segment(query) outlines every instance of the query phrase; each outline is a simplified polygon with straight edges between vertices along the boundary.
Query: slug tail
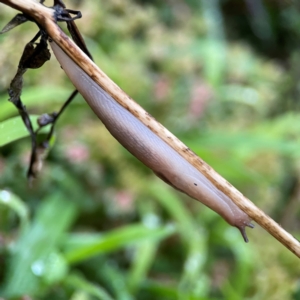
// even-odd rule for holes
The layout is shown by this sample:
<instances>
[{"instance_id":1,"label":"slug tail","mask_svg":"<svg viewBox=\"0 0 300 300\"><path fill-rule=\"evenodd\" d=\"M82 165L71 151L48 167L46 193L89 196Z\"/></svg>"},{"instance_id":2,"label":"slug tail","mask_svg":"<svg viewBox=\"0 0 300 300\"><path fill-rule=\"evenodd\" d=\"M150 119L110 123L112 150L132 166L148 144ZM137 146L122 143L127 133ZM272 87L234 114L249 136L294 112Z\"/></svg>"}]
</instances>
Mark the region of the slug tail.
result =
<instances>
[{"instance_id":1,"label":"slug tail","mask_svg":"<svg viewBox=\"0 0 300 300\"><path fill-rule=\"evenodd\" d=\"M242 226L239 226L237 227L240 231L245 242L248 243L249 241L247 236L245 227L248 226L246 227L254 228L254 224L250 223L247 224Z\"/></svg>"},{"instance_id":2,"label":"slug tail","mask_svg":"<svg viewBox=\"0 0 300 300\"><path fill-rule=\"evenodd\" d=\"M238 228L240 231L242 235L245 242L248 243L249 242L246 232L245 227L238 227Z\"/></svg>"}]
</instances>

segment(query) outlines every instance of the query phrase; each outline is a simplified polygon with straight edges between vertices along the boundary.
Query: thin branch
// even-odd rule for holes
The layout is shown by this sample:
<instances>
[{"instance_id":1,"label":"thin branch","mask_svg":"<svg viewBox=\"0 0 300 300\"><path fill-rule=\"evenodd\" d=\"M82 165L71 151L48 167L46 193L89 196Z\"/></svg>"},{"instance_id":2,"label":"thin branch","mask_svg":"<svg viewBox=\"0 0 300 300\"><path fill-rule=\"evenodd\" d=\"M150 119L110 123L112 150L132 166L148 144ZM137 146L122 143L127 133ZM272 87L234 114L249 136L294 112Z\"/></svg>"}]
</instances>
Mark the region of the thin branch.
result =
<instances>
[{"instance_id":1,"label":"thin branch","mask_svg":"<svg viewBox=\"0 0 300 300\"><path fill-rule=\"evenodd\" d=\"M135 102L123 91L101 70L69 39L55 23L54 15L54 11L32 0L0 0L1 2L21 11L35 20L64 51L104 90L109 94L121 105L130 112L150 129L203 174L221 191L230 198L242 210L292 252L300 258L300 244L292 235L287 232L243 195L186 146Z\"/></svg>"}]
</instances>

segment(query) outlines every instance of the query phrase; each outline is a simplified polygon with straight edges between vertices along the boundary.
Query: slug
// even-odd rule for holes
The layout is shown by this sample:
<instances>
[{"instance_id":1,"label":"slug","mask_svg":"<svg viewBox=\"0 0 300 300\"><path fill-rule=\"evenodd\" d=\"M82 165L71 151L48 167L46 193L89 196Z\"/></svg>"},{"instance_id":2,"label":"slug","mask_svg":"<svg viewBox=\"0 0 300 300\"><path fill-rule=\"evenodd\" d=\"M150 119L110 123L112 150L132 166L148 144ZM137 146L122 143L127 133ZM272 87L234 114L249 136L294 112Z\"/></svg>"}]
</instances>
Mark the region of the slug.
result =
<instances>
[{"instance_id":1,"label":"slug","mask_svg":"<svg viewBox=\"0 0 300 300\"><path fill-rule=\"evenodd\" d=\"M240 231L245 241L248 242L245 226L254 227L248 215L241 210L232 200L219 190L200 172L139 120L127 110L118 103L106 92L89 76L52 40L50 44L57 59L63 69L71 81L95 113L118 142L122 145L132 154L148 167L161 179L176 189L201 202L219 214L231 225L237 227Z\"/></svg>"}]
</instances>

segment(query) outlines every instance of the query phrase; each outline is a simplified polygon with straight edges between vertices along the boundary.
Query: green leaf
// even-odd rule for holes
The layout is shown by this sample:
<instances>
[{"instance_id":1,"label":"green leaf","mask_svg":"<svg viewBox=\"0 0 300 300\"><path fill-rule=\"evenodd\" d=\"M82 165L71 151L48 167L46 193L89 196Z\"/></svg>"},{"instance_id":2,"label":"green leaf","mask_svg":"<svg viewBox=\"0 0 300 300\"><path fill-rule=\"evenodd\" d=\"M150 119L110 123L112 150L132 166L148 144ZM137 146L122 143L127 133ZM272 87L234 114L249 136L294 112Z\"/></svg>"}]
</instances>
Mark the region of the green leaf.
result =
<instances>
[{"instance_id":1,"label":"green leaf","mask_svg":"<svg viewBox=\"0 0 300 300\"><path fill-rule=\"evenodd\" d=\"M45 106L50 103L52 104L57 103L62 104L66 100L70 93L69 89L59 86L41 86L43 87L38 87L24 88L22 95L22 102L26 105L27 109L32 107L41 106ZM0 104L1 108L0 113L0 120L3 120L17 113L17 111L15 107L12 103L8 101L8 96L4 96L0 97Z\"/></svg>"},{"instance_id":2,"label":"green leaf","mask_svg":"<svg viewBox=\"0 0 300 300\"><path fill-rule=\"evenodd\" d=\"M56 252L56 249L64 233L71 224L74 218L75 208L71 202L65 200L57 193L46 198L39 208L36 217L30 226L22 235L14 246L12 250L8 264L7 274L4 283L4 287L0 294L8 297L17 297L25 294L30 295L35 295L42 286L41 283L45 275L49 270L49 261L51 261L52 254ZM60 277L56 275L51 279Z\"/></svg>"},{"instance_id":3,"label":"green leaf","mask_svg":"<svg viewBox=\"0 0 300 300\"><path fill-rule=\"evenodd\" d=\"M20 116L18 116L9 119L0 123L0 147L17 140L21 138L29 136L29 133L24 124L23 121ZM38 116L32 115L34 116L30 116L31 121L35 130L38 128L37 121ZM46 127L45 126L41 132L43 132L46 130Z\"/></svg>"}]
</instances>

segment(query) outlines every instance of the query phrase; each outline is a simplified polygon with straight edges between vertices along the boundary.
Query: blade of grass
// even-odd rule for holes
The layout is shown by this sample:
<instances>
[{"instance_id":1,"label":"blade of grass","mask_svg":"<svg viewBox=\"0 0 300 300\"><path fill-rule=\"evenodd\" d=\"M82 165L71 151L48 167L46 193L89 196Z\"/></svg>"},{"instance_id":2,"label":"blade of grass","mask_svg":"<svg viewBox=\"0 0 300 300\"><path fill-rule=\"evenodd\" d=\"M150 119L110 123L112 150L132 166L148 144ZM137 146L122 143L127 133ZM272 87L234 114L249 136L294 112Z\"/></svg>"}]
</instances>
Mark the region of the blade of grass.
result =
<instances>
[{"instance_id":1,"label":"blade of grass","mask_svg":"<svg viewBox=\"0 0 300 300\"><path fill-rule=\"evenodd\" d=\"M158 244L157 242L149 241L148 240L143 242L136 246L135 252L132 265L128 274L128 285L131 292L132 292L134 295L141 285L141 284L146 278L147 273L151 266L154 259L155 259L155 255L157 250Z\"/></svg>"},{"instance_id":2,"label":"blade of grass","mask_svg":"<svg viewBox=\"0 0 300 300\"><path fill-rule=\"evenodd\" d=\"M175 228L171 226L164 226L156 228L147 228L146 226L139 224L135 225L125 226L99 236L94 241L90 241L89 244L86 240L84 245L80 245L76 248L70 249L68 246L65 253L65 257L68 262L72 264L80 262L98 254L110 252L135 243L138 243L147 239L154 240L158 240L163 239L171 235L175 232ZM70 239L66 241L65 246L67 246Z\"/></svg>"},{"instance_id":3,"label":"blade of grass","mask_svg":"<svg viewBox=\"0 0 300 300\"><path fill-rule=\"evenodd\" d=\"M119 300L132 300L134 299L131 294L129 290L126 282L126 278L125 274L121 271L115 263L109 261L102 265L101 274L103 278L103 279L113 291L114 293L114 299Z\"/></svg>"},{"instance_id":4,"label":"blade of grass","mask_svg":"<svg viewBox=\"0 0 300 300\"><path fill-rule=\"evenodd\" d=\"M20 219L20 227L21 231L25 230L25 229L28 225L29 219L29 215L28 208L21 198L14 194L5 190L0 190L0 204L8 207L11 209L17 214Z\"/></svg>"},{"instance_id":5,"label":"blade of grass","mask_svg":"<svg viewBox=\"0 0 300 300\"><path fill-rule=\"evenodd\" d=\"M93 296L100 300L113 300L113 299L108 293L105 289L98 285L92 283L88 281L84 278L78 274L73 273L67 276L64 282L64 284L76 290L80 290L85 292L89 295Z\"/></svg>"},{"instance_id":6,"label":"blade of grass","mask_svg":"<svg viewBox=\"0 0 300 300\"><path fill-rule=\"evenodd\" d=\"M181 233L183 239L189 241L189 234L195 229L195 225L189 212L183 204L176 193L174 192L168 187L163 183L158 180L157 179L156 183L149 185L148 189L151 195L155 197L158 202L166 209L172 218L178 222L179 229Z\"/></svg>"},{"instance_id":7,"label":"blade of grass","mask_svg":"<svg viewBox=\"0 0 300 300\"><path fill-rule=\"evenodd\" d=\"M201 228L201 224L195 221L193 216L186 208L177 194L162 182L157 181L158 182L150 186L150 192L167 211L173 219L177 221L181 238L186 247L185 248L187 253L183 270L178 289L179 297L184 298L202 296L208 292L208 279L202 275L203 268L208 254L207 243L207 235ZM199 284L200 280L203 284Z\"/></svg>"}]
</instances>

